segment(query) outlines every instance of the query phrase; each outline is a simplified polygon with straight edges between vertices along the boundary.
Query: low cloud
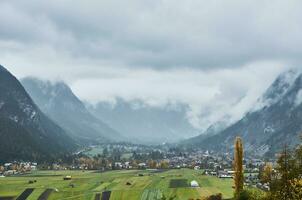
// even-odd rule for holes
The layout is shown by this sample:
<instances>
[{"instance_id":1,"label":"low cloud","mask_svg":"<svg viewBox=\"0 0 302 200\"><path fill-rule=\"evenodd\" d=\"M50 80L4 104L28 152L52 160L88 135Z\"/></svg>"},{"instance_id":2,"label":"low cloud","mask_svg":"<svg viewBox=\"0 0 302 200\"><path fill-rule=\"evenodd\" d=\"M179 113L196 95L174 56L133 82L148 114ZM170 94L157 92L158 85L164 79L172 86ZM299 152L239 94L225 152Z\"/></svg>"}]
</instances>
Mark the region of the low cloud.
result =
<instances>
[{"instance_id":1,"label":"low cloud","mask_svg":"<svg viewBox=\"0 0 302 200\"><path fill-rule=\"evenodd\" d=\"M171 102L187 103L190 107L188 115L191 122L196 126L204 129L212 123L222 118L228 118L232 121L241 117L265 90L278 74L290 67L301 67L302 41L301 7L302 2L297 0L289 1L278 0L273 3L268 0L260 1L220 1L130 0L126 1L108 0L93 0L89 1L71 0L52 0L42 2L37 0L1 0L0 5L1 9L0 18L0 62L18 77L35 76L45 79L63 80L70 84L76 94L82 99L93 102L102 101L111 101L118 97L128 100L140 99L152 106L163 106Z\"/></svg>"},{"instance_id":2,"label":"low cloud","mask_svg":"<svg viewBox=\"0 0 302 200\"><path fill-rule=\"evenodd\" d=\"M302 2L297 0L289 1L278 0L273 3L267 0L263 1L196 1L192 0L184 1L161 0L157 1L145 0L131 0L127 1L107 0L94 0L87 2L79 0L61 0L43 1L33 0L23 1L2 0L0 4L1 10L0 25L1 23L0 40L11 41L28 46L46 46L62 53L67 52L73 57L80 57L97 61L108 62L114 65L123 65L133 67L151 67L157 69L162 69L174 67L191 67L206 69L233 67L238 67L252 62L264 60L285 60L291 62L300 62L302 39L300 35L302 31L301 21L302 15L299 8L302 7Z\"/></svg>"}]
</instances>

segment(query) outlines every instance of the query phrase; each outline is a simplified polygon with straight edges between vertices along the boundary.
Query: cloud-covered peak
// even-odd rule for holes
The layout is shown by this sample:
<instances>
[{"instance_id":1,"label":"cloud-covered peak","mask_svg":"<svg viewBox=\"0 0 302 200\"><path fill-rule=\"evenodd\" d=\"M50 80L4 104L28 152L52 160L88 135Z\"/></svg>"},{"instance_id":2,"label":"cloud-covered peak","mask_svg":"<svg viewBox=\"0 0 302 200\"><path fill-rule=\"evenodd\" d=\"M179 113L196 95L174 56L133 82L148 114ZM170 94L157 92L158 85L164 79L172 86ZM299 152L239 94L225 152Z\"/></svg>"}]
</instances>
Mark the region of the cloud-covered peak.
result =
<instances>
[{"instance_id":1,"label":"cloud-covered peak","mask_svg":"<svg viewBox=\"0 0 302 200\"><path fill-rule=\"evenodd\" d=\"M290 67L302 66L301 57L302 51L301 0L288 1L278 0L273 3L267 0L261 1L224 1L188 0L184 1L166 0L130 0L126 1L108 0L92 0L88 2L80 0L51 0L45 1L31 0L23 1L1 0L0 5L1 9L0 20L0 59L17 77L34 76L44 79L57 80L64 80L80 98L90 102L111 101L120 97L127 101L138 99L151 106L165 106L170 102L183 103L189 105L188 117L195 126L204 129L218 120L228 118L232 121L241 117L256 101L278 74Z\"/></svg>"}]
</instances>

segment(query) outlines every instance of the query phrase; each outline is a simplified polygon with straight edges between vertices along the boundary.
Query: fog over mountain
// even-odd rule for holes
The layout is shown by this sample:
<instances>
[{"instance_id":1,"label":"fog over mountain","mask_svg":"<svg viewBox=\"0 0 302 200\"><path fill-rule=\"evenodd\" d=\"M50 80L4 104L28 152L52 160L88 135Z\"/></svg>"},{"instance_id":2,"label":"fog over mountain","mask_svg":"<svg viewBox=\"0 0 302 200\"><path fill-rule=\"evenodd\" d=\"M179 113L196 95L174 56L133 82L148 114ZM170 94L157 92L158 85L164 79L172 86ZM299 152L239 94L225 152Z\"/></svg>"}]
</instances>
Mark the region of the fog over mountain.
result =
<instances>
[{"instance_id":1,"label":"fog over mountain","mask_svg":"<svg viewBox=\"0 0 302 200\"><path fill-rule=\"evenodd\" d=\"M302 0L88 0L0 0L0 200L87 200L169 200L214 200L302 200Z\"/></svg>"},{"instance_id":2,"label":"fog over mountain","mask_svg":"<svg viewBox=\"0 0 302 200\"><path fill-rule=\"evenodd\" d=\"M114 103L115 99L122 99L128 103L138 100L151 107L162 108L170 104L187 105L186 117L194 128L204 132L214 124L222 122L228 125L241 119L251 108L279 74L293 67L301 67L302 41L301 8L302 2L298 0L287 1L277 0L273 3L268 0L241 1L237 0L223 1L191 0L183 1L167 0L163 1L139 0L131 0L124 2L113 0L92 0L88 3L81 0L61 0L45 1L31 0L23 1L1 0L0 5L1 9L0 26L0 60L18 79L30 76L38 77L44 80L59 81L65 82L79 99L94 105L100 102Z\"/></svg>"},{"instance_id":3,"label":"fog over mountain","mask_svg":"<svg viewBox=\"0 0 302 200\"><path fill-rule=\"evenodd\" d=\"M69 135L77 140L82 143L94 143L98 142L119 141L122 139L120 134L116 131L100 120L95 117L86 109L84 105L73 93L69 86L62 82L51 83L51 82L29 77L22 79L22 84L33 99L40 108L46 114L64 129Z\"/></svg>"},{"instance_id":4,"label":"fog over mountain","mask_svg":"<svg viewBox=\"0 0 302 200\"><path fill-rule=\"evenodd\" d=\"M233 147L233 141L236 136L241 136L245 142L245 148L247 152L262 156L264 155L271 156L275 153L280 151L285 145L294 146L300 142L299 138L302 132L302 100L301 96L302 86L302 75L300 70L290 70L280 75L267 90L258 101L243 118L230 126L218 131L213 135L209 135L205 139L204 135L191 139L186 143L191 144L195 144L206 149L214 149L220 151L230 151Z\"/></svg>"},{"instance_id":5,"label":"fog over mountain","mask_svg":"<svg viewBox=\"0 0 302 200\"><path fill-rule=\"evenodd\" d=\"M160 107L150 106L139 100L128 102L118 98L114 104L103 102L101 102L95 105L88 105L89 110L97 117L117 130L127 138L131 138L131 141L134 141L142 143L152 143L175 142L180 140L198 135L200 131L192 126L189 122L187 115L188 106L183 104L171 105Z\"/></svg>"},{"instance_id":6,"label":"fog over mountain","mask_svg":"<svg viewBox=\"0 0 302 200\"><path fill-rule=\"evenodd\" d=\"M279 74L291 67L302 66L301 57L301 17L301 1L295 0L289 2L278 0L273 3L259 0L244 2L236 0L226 1L180 1L168 0L164 1L132 0L125 2L113 0L93 0L89 3L78 0L57 0L41 2L36 0L20 1L2 0L0 4L1 12L0 22L1 26L0 35L0 61L19 78L33 76L48 80L61 80L67 83L79 99L95 104L100 101L112 103L117 97L129 102L139 100L148 105L164 106L170 102L189 105L188 117L190 122L195 127L204 131L215 122L228 118L233 122L241 118L253 105Z\"/></svg>"},{"instance_id":7,"label":"fog over mountain","mask_svg":"<svg viewBox=\"0 0 302 200\"><path fill-rule=\"evenodd\" d=\"M128 102L118 98L114 104L107 102L100 102L95 105L90 104L86 101L87 110L81 100L76 97L70 88L63 82L53 82L40 80L32 77L28 77L21 80L24 87L44 113L46 114L69 133L69 135L81 142L89 143L111 141L129 141L141 143L158 144L165 142L175 142L198 135L201 131L193 127L188 118L189 105L179 104L173 104L162 106L150 106L139 100Z\"/></svg>"}]
</instances>

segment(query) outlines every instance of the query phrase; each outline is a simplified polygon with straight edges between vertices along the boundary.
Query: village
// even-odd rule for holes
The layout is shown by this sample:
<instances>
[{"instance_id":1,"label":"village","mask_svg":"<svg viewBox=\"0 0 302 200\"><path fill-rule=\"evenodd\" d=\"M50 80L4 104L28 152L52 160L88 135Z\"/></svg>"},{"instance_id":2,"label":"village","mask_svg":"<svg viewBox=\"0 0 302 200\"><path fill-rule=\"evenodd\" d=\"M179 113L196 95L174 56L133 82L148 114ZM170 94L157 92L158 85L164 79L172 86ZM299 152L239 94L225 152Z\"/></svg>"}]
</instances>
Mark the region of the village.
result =
<instances>
[{"instance_id":1,"label":"village","mask_svg":"<svg viewBox=\"0 0 302 200\"><path fill-rule=\"evenodd\" d=\"M190 152L176 148L156 147L151 147L139 145L121 144L106 144L98 146L93 146L75 154L76 156L70 164L61 160L60 161L49 164L33 162L20 162L16 161L0 165L0 177L15 176L32 173L36 170L52 170L56 171L69 170L77 170L86 171L95 170L100 173L115 170L143 170L156 171L160 172L175 169L192 169L198 171L202 171L202 174L206 176L213 176L222 179L233 179L234 175L233 162L233 155L229 153L222 154L209 151L203 151L199 150L194 152L190 151ZM246 157L243 164L245 179L245 185L259 188L265 191L269 191L269 186L265 183L261 184L261 172L267 164L263 159ZM274 160L268 164L275 166ZM190 185L194 186L195 182Z\"/></svg>"}]
</instances>

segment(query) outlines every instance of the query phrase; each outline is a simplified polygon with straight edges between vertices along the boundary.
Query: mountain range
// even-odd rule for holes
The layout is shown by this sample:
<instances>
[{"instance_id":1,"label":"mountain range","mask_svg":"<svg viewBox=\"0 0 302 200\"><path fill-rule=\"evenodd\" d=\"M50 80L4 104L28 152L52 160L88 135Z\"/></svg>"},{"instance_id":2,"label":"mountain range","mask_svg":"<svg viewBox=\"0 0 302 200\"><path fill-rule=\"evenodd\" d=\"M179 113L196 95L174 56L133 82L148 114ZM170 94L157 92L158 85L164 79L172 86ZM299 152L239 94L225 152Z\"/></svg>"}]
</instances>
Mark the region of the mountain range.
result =
<instances>
[{"instance_id":1,"label":"mountain range","mask_svg":"<svg viewBox=\"0 0 302 200\"><path fill-rule=\"evenodd\" d=\"M272 156L281 150L285 145L294 146L300 142L299 136L302 132L302 74L295 70L290 70L280 75L267 90L252 109L240 120L224 129L217 132L213 135L209 135L205 138L204 134L190 140L191 144L197 145L204 149L214 150L222 152L227 152L232 150L235 137L240 135L243 139L246 152L256 155L263 156Z\"/></svg>"},{"instance_id":2,"label":"mountain range","mask_svg":"<svg viewBox=\"0 0 302 200\"><path fill-rule=\"evenodd\" d=\"M42 111L60 126L73 138L79 142L85 144L92 144L98 142L102 142L117 141L122 139L121 135L116 131L110 127L105 123L91 114L86 108L82 102L72 91L68 85L63 82L52 82L48 81L40 80L36 78L29 77L21 80L22 84L33 99Z\"/></svg>"},{"instance_id":3,"label":"mountain range","mask_svg":"<svg viewBox=\"0 0 302 200\"><path fill-rule=\"evenodd\" d=\"M200 132L190 124L186 114L189 106L183 104L169 105L159 107L147 105L140 100L126 101L120 98L117 98L114 104L103 102L101 102L94 106L88 105L89 110L96 116L103 121L113 127L127 138L131 138L131 140L140 143L151 143L176 142L186 138L198 135Z\"/></svg>"},{"instance_id":4,"label":"mountain range","mask_svg":"<svg viewBox=\"0 0 302 200\"><path fill-rule=\"evenodd\" d=\"M145 104L139 100L128 102L118 97L114 105L106 102L100 102L96 105L92 105L88 103L84 104L72 91L70 87L65 82L52 82L31 77L21 79L21 83L42 111L61 127L73 138L79 142L85 144L89 144L97 142L124 141L130 141L140 143L149 143L156 144L164 142L174 142L192 136L198 135L199 131L192 126L186 117L188 107L182 104L174 105L170 105L163 107L152 107Z\"/></svg>"},{"instance_id":5,"label":"mountain range","mask_svg":"<svg viewBox=\"0 0 302 200\"><path fill-rule=\"evenodd\" d=\"M291 70L281 74L258 100L256 104L238 121L230 125L222 121L214 124L207 129L205 133L198 135L199 131L192 126L187 118L188 106L183 104L173 104L160 107L147 105L142 100L126 101L118 97L114 103L100 102L95 105L84 103L74 94L69 86L63 82L53 82L41 80L34 78L25 78L20 82L6 69L0 65L0 134L1 141L0 150L1 155L0 162L20 159L41 161L54 160L61 156L69 155L77 149L84 145L96 144L102 142L130 141L135 143L156 144L166 142L176 142L192 136L180 144L192 147L197 146L202 149L224 152L232 151L235 137L240 136L244 142L245 151L251 154L259 156L272 156L279 151L286 145L294 146L300 142L299 137L302 132L302 73L296 70Z\"/></svg>"},{"instance_id":6,"label":"mountain range","mask_svg":"<svg viewBox=\"0 0 302 200\"><path fill-rule=\"evenodd\" d=\"M46 116L38 107L31 98L17 79L6 69L0 65L0 136L1 140L0 149L0 162L11 160L19 160L17 159L43 161L55 159L60 156L63 156L72 152L78 147L77 143L70 137L66 133L63 129Z\"/></svg>"}]
</instances>

